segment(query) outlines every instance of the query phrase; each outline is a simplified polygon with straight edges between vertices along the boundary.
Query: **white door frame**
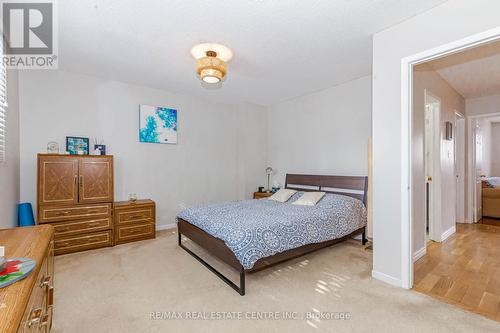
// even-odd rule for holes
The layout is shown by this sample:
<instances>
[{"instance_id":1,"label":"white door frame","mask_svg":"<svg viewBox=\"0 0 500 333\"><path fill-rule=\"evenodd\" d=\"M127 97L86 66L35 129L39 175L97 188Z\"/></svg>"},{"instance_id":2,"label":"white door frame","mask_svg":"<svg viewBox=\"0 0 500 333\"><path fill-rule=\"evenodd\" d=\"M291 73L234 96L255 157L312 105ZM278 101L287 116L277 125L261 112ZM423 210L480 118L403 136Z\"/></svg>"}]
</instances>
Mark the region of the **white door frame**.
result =
<instances>
[{"instance_id":1,"label":"white door frame","mask_svg":"<svg viewBox=\"0 0 500 333\"><path fill-rule=\"evenodd\" d=\"M401 64L401 108L402 112L401 125L401 193L401 219L402 223L401 232L401 279L402 287L408 289L412 288L413 284L413 235L412 206L412 149L411 145L412 141L412 127L413 99L412 95L413 87L413 66L425 62L484 44L492 42L500 39L500 27L487 31L422 52L402 59Z\"/></svg>"},{"instance_id":2,"label":"white door frame","mask_svg":"<svg viewBox=\"0 0 500 333\"><path fill-rule=\"evenodd\" d=\"M468 164L467 180L468 186L468 212L467 223L475 223L474 218L474 214L477 208L476 205L477 200L476 189L476 162L475 153L476 145L474 133L472 126L472 120L483 118L500 116L500 112L486 114L467 116L466 119L466 124L467 128L468 138L466 138L466 144L468 147L468 151L469 151L467 164Z\"/></svg>"}]
</instances>

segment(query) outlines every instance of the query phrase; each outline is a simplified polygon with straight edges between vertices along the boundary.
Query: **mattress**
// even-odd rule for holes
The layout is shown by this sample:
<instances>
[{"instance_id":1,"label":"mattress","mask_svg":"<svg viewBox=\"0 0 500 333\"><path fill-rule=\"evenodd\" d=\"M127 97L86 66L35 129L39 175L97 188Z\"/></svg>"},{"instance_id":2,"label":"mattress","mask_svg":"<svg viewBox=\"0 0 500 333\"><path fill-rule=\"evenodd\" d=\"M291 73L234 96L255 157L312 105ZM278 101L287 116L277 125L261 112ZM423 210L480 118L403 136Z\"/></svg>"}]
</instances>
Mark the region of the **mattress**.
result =
<instances>
[{"instance_id":1,"label":"mattress","mask_svg":"<svg viewBox=\"0 0 500 333\"><path fill-rule=\"evenodd\" d=\"M327 194L314 206L301 206L291 204L301 196L304 192L298 192L285 203L265 199L236 201L210 205L192 207L182 211L176 218L184 220L213 236L222 240L232 250L236 257L245 269L250 269L260 259L308 244L318 243L343 237L365 226L367 222L366 208L360 200L348 196L333 194Z\"/></svg>"}]
</instances>

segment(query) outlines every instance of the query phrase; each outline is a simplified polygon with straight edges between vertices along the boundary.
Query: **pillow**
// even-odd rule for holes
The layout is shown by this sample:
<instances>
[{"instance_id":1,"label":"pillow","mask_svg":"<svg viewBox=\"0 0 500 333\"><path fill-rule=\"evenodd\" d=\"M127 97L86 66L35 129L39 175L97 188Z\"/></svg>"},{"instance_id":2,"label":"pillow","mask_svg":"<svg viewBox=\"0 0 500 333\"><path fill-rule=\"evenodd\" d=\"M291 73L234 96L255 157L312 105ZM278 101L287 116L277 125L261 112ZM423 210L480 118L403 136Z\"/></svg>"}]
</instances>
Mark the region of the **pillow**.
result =
<instances>
[{"instance_id":1,"label":"pillow","mask_svg":"<svg viewBox=\"0 0 500 333\"><path fill-rule=\"evenodd\" d=\"M290 197L296 193L298 191L287 189L281 189L279 190L271 196L266 199L271 200L272 200L280 202L284 202L288 201Z\"/></svg>"},{"instance_id":2,"label":"pillow","mask_svg":"<svg viewBox=\"0 0 500 333\"><path fill-rule=\"evenodd\" d=\"M292 203L292 204L297 205L312 206L316 205L317 202L322 199L325 194L325 192L305 192L300 198Z\"/></svg>"}]
</instances>

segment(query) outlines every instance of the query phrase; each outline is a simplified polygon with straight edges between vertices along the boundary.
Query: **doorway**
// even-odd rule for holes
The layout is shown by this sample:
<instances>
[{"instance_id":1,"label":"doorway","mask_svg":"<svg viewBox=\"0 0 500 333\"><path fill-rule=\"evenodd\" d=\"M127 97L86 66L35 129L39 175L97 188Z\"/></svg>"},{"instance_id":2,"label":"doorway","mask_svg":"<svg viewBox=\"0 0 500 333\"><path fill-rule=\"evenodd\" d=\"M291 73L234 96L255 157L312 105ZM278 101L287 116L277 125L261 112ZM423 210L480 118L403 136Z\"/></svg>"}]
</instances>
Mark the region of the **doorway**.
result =
<instances>
[{"instance_id":1,"label":"doorway","mask_svg":"<svg viewBox=\"0 0 500 333\"><path fill-rule=\"evenodd\" d=\"M487 138L483 138L484 132L488 125L486 122L490 119L500 120L500 113L486 113L488 114L474 115L467 117L467 130L470 134L467 139L467 144L471 153L468 159L468 189L467 193L469 202L468 209L468 223L478 223L483 218L482 195L482 181L484 176L491 176L490 172L489 161L491 156L485 155L485 150L489 150L493 142L488 143L485 148L485 143L493 140Z\"/></svg>"},{"instance_id":2,"label":"doorway","mask_svg":"<svg viewBox=\"0 0 500 333\"><path fill-rule=\"evenodd\" d=\"M413 167L412 163L413 153L412 141L413 135L413 100L412 96L413 92L413 71L415 66L436 59L452 54L468 50L500 40L500 28L490 30L416 54L403 58L401 62L401 95L402 119L401 123L402 143L402 155L401 192L401 205L402 209L401 214L402 221L401 236L402 255L401 276L401 287L408 289L412 289L414 281L414 242L413 197L412 190L414 185L412 177L413 173Z\"/></svg>"},{"instance_id":3,"label":"doorway","mask_svg":"<svg viewBox=\"0 0 500 333\"><path fill-rule=\"evenodd\" d=\"M424 255L413 256L414 266L409 269L410 286L416 291L488 317L500 321L500 290L494 284L497 278L500 261L497 245L500 241L500 225L492 221L476 223L483 215L500 219L500 211L497 196L500 191L500 167L496 174L492 165L500 164L500 158L494 159L494 151L500 156L500 148L496 150L496 143L500 142L500 118L490 117L493 112L498 112L497 106L500 99L500 84L487 80L491 75L491 67L500 66L500 41L492 43L415 65L411 76L412 108L409 112L414 125L410 127L412 152L409 169L412 173L410 190L411 226L414 253L419 253L424 235L422 226L427 217L428 234ZM440 239L432 233L439 227L441 234ZM440 135L434 135L434 127L439 127ZM433 98L428 89L437 95L440 99ZM441 210L441 215L436 215L437 205ZM426 197L424 206L423 199L424 192ZM425 209L427 214L419 213ZM422 88L426 88L424 97ZM485 207L491 208L487 213ZM463 78L471 78L469 82Z\"/></svg>"}]
</instances>

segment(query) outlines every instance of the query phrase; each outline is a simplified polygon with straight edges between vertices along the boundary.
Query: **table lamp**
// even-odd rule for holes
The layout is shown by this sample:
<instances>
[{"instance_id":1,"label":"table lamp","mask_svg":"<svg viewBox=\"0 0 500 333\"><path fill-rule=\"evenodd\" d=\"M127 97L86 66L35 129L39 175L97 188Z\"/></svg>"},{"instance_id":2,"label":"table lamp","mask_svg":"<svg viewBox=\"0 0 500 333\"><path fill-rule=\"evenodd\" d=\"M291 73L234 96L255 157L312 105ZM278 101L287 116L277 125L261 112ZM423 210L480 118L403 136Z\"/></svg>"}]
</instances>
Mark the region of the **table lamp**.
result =
<instances>
[{"instance_id":1,"label":"table lamp","mask_svg":"<svg viewBox=\"0 0 500 333\"><path fill-rule=\"evenodd\" d=\"M267 180L267 188L266 192L270 192L270 178L273 171L272 167L268 167L266 168Z\"/></svg>"}]
</instances>

